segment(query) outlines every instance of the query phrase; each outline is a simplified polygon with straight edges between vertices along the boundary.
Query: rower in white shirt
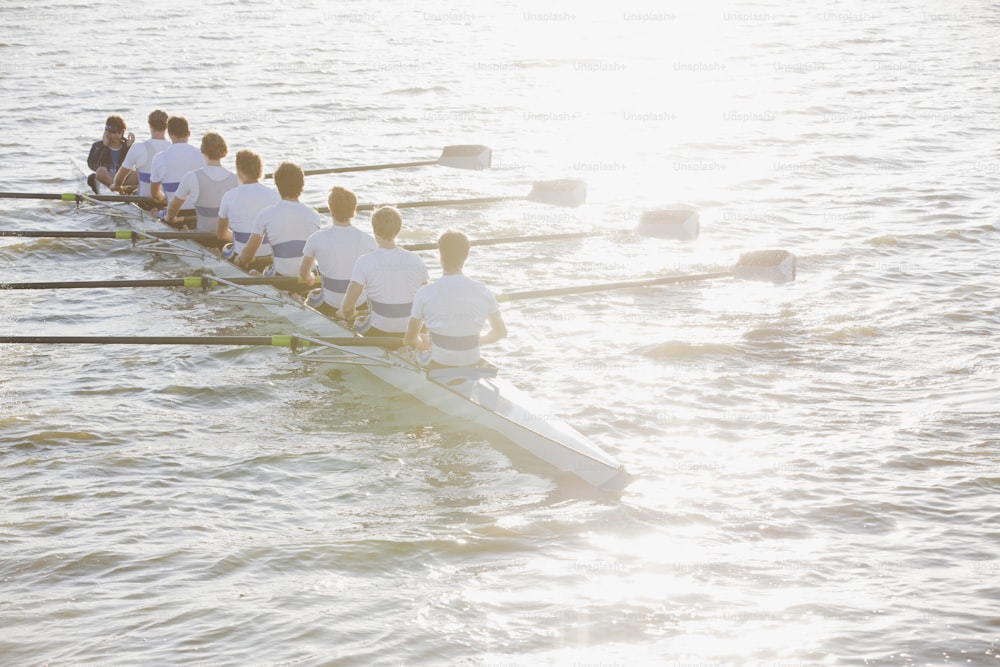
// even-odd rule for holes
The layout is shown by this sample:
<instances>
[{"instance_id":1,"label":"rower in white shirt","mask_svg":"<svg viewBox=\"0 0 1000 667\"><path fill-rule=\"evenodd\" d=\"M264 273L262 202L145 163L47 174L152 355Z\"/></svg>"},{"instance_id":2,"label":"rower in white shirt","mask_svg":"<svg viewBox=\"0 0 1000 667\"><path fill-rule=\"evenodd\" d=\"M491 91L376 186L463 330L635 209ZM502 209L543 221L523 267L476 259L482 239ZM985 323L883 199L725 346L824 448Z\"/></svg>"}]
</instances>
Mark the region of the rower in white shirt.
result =
<instances>
[{"instance_id":1,"label":"rower in white shirt","mask_svg":"<svg viewBox=\"0 0 1000 667\"><path fill-rule=\"evenodd\" d=\"M322 286L321 293L309 300L309 305L326 314L333 315L342 304L344 296L348 288L355 262L361 255L374 251L377 246L375 239L369 234L353 226L351 222L356 213L357 197L351 190L336 186L330 189L328 200L333 225L312 235L307 242L303 251L298 275L308 285L314 284L313 265L318 265Z\"/></svg>"},{"instance_id":2,"label":"rower in white shirt","mask_svg":"<svg viewBox=\"0 0 1000 667\"><path fill-rule=\"evenodd\" d=\"M356 312L356 306L365 292L369 305L369 316L355 326L355 331L368 336L381 336L402 337L405 333L412 307L414 295L418 289L429 281L428 271L422 258L415 253L398 247L394 241L402 228L402 218L396 207L384 206L374 211L371 221L374 237L378 245L375 251L359 256L354 265L350 281L340 309L343 319L352 320Z\"/></svg>"},{"instance_id":3,"label":"rower in white shirt","mask_svg":"<svg viewBox=\"0 0 1000 667\"><path fill-rule=\"evenodd\" d=\"M253 231L256 218L260 211L279 202L282 198L276 190L259 182L263 172L263 164L260 156L254 150L242 149L236 153L235 162L236 172L241 184L234 189L225 193L220 204L218 224L216 232L220 241L233 243L231 247L223 249L223 255L231 259L241 254ZM248 267L253 270L262 271L273 262L273 255L270 244L263 239Z\"/></svg>"},{"instance_id":4,"label":"rower in white shirt","mask_svg":"<svg viewBox=\"0 0 1000 667\"><path fill-rule=\"evenodd\" d=\"M147 120L150 130L151 137L143 142L134 143L131 147L117 173L111 186L112 191L125 192L137 186L137 196L150 197L150 171L153 158L162 151L170 147L171 143L165 136L167 128L168 115L165 111L157 109L150 113Z\"/></svg>"},{"instance_id":5,"label":"rower in white shirt","mask_svg":"<svg viewBox=\"0 0 1000 667\"><path fill-rule=\"evenodd\" d=\"M423 350L430 349L429 368L461 366L475 366L481 363L480 345L499 341L507 336L507 329L494 294L484 285L465 276L463 270L471 245L465 233L449 230L439 237L438 244L443 275L437 281L423 286L416 292L404 340L408 346ZM421 336L422 325L427 327L429 337ZM483 335L482 330L488 320L490 330Z\"/></svg>"},{"instance_id":6,"label":"rower in white shirt","mask_svg":"<svg viewBox=\"0 0 1000 667\"><path fill-rule=\"evenodd\" d=\"M253 232L236 261L238 265L247 267L254 258L264 238L268 239L273 252L273 269L276 274L291 277L297 276L306 240L320 227L321 217L314 209L300 202L299 198L304 188L304 174L299 164L284 162L274 171L274 181L282 200L276 204L262 209L256 218Z\"/></svg>"},{"instance_id":7,"label":"rower in white shirt","mask_svg":"<svg viewBox=\"0 0 1000 667\"><path fill-rule=\"evenodd\" d=\"M167 209L164 219L167 224L177 227L186 227L188 223L177 219L177 214L186 205L193 205L197 216L196 231L216 235L218 228L219 209L223 197L227 192L237 187L239 183L237 176L221 165L221 159L228 154L228 147L223 137L215 132L206 132L203 136L200 150L205 162L204 166L184 174ZM220 247L224 244L217 239L205 244L214 247Z\"/></svg>"},{"instance_id":8,"label":"rower in white shirt","mask_svg":"<svg viewBox=\"0 0 1000 667\"><path fill-rule=\"evenodd\" d=\"M150 169L150 195L160 208L168 206L174 195L184 174L204 166L205 162L199 150L188 143L190 136L190 129L187 119L182 116L171 116L167 122L167 132L172 144L153 158ZM196 217L193 205L189 204L180 210L180 216L186 219Z\"/></svg>"}]
</instances>

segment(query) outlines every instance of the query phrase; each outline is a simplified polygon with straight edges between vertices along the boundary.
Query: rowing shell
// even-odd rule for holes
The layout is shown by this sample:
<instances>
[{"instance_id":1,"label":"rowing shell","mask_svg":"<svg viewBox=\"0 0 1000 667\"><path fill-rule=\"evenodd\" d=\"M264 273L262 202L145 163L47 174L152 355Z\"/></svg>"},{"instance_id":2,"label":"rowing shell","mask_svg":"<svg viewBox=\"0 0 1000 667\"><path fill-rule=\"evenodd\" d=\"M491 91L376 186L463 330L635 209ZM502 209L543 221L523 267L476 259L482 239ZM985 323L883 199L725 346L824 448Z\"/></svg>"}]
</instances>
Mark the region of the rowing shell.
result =
<instances>
[{"instance_id":1,"label":"rowing shell","mask_svg":"<svg viewBox=\"0 0 1000 667\"><path fill-rule=\"evenodd\" d=\"M318 360L357 365L384 382L416 398L425 404L469 424L485 427L561 471L572 474L594 486L612 492L622 491L633 479L624 466L578 431L540 408L539 401L526 395L496 374L496 368L482 367L437 369L428 372L397 353L377 348L319 343L317 348L304 353L314 355ZM245 296L241 300L263 305L269 311L287 320L301 331L320 337L358 337L351 329L309 307L287 294L269 286L246 287L233 285L231 289ZM189 265L209 272L223 281L249 275L240 268L217 257L193 241L148 240L136 244L146 250L174 255ZM131 213L123 218L134 230L142 231L145 223L158 224L137 208L122 204L113 205L101 202L101 206Z\"/></svg>"}]
</instances>

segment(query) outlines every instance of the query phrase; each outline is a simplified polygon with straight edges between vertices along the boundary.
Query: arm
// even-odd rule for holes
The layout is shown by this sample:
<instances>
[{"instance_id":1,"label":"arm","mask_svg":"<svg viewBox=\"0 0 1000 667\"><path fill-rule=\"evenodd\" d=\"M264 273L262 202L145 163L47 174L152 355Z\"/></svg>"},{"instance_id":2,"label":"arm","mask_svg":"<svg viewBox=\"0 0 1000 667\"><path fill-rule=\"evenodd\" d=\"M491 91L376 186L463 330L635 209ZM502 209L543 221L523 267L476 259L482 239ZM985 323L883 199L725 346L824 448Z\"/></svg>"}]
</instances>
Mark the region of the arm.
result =
<instances>
[{"instance_id":1,"label":"arm","mask_svg":"<svg viewBox=\"0 0 1000 667\"><path fill-rule=\"evenodd\" d=\"M504 320L500 311L488 315L488 321L491 327L490 331L480 336L480 344L486 344L496 342L507 337L508 331Z\"/></svg>"},{"instance_id":2,"label":"arm","mask_svg":"<svg viewBox=\"0 0 1000 667\"><path fill-rule=\"evenodd\" d=\"M157 203L158 207L162 207L166 202L166 197L162 189L162 186L160 182L153 181L150 185L150 196Z\"/></svg>"},{"instance_id":3,"label":"arm","mask_svg":"<svg viewBox=\"0 0 1000 667\"><path fill-rule=\"evenodd\" d=\"M409 346L415 349L420 349L421 345L420 332L423 322L423 318L415 318L411 316L408 322L407 329L404 338L404 343Z\"/></svg>"},{"instance_id":4,"label":"arm","mask_svg":"<svg viewBox=\"0 0 1000 667\"><path fill-rule=\"evenodd\" d=\"M315 278L312 269L315 262L315 258L304 254L300 264L299 276L302 282L310 287L315 283Z\"/></svg>"},{"instance_id":5,"label":"arm","mask_svg":"<svg viewBox=\"0 0 1000 667\"><path fill-rule=\"evenodd\" d=\"M115 175L111 188L112 191L119 192L131 173L132 173L132 170L122 166Z\"/></svg>"},{"instance_id":6,"label":"arm","mask_svg":"<svg viewBox=\"0 0 1000 667\"><path fill-rule=\"evenodd\" d=\"M363 289L362 285L352 280L345 294L340 311L341 316L348 320L352 319L356 312L356 305Z\"/></svg>"},{"instance_id":7,"label":"arm","mask_svg":"<svg viewBox=\"0 0 1000 667\"><path fill-rule=\"evenodd\" d=\"M169 222L175 222L175 218L187 199L185 199L175 195L175 196L170 203L165 214L164 219Z\"/></svg>"},{"instance_id":8,"label":"arm","mask_svg":"<svg viewBox=\"0 0 1000 667\"><path fill-rule=\"evenodd\" d=\"M87 161L88 167L95 172L101 165L100 159L104 150L104 146L107 134L105 133L101 141L94 142L88 155Z\"/></svg>"},{"instance_id":9,"label":"arm","mask_svg":"<svg viewBox=\"0 0 1000 667\"><path fill-rule=\"evenodd\" d=\"M256 253L260 246L262 241L262 236L256 232L253 232L250 237L239 256L236 260L236 264L242 266L246 266L250 264L254 258Z\"/></svg>"},{"instance_id":10,"label":"arm","mask_svg":"<svg viewBox=\"0 0 1000 667\"><path fill-rule=\"evenodd\" d=\"M233 241L233 235L230 228L228 217L220 217L218 220L218 224L216 234L217 238L222 241L231 242Z\"/></svg>"}]
</instances>

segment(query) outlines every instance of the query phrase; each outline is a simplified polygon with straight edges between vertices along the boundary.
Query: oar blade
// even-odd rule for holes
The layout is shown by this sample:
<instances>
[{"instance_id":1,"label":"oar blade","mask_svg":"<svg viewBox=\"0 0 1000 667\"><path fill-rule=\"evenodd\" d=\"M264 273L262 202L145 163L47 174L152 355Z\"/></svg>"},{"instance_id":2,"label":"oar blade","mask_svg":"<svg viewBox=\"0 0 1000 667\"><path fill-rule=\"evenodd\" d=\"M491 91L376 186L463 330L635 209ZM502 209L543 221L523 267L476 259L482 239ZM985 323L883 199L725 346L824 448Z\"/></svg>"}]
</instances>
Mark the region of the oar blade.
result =
<instances>
[{"instance_id":1,"label":"oar blade","mask_svg":"<svg viewBox=\"0 0 1000 667\"><path fill-rule=\"evenodd\" d=\"M636 231L641 235L651 237L671 240L690 241L698 238L700 231L700 218L697 211L689 210L655 210L643 212Z\"/></svg>"},{"instance_id":2,"label":"oar blade","mask_svg":"<svg viewBox=\"0 0 1000 667\"><path fill-rule=\"evenodd\" d=\"M534 183L531 191L526 199L532 202L572 208L580 206L586 202L587 186L585 182L574 179L558 179L560 180L540 181Z\"/></svg>"},{"instance_id":3,"label":"oar blade","mask_svg":"<svg viewBox=\"0 0 1000 667\"><path fill-rule=\"evenodd\" d=\"M796 276L796 257L787 250L758 250L743 253L732 271L733 276L740 279L771 282L777 284L793 282Z\"/></svg>"},{"instance_id":4,"label":"oar blade","mask_svg":"<svg viewBox=\"0 0 1000 667\"><path fill-rule=\"evenodd\" d=\"M480 145L455 145L444 147L438 161L438 165L454 168L472 170L482 170L491 168L492 158L492 150L488 147Z\"/></svg>"}]
</instances>

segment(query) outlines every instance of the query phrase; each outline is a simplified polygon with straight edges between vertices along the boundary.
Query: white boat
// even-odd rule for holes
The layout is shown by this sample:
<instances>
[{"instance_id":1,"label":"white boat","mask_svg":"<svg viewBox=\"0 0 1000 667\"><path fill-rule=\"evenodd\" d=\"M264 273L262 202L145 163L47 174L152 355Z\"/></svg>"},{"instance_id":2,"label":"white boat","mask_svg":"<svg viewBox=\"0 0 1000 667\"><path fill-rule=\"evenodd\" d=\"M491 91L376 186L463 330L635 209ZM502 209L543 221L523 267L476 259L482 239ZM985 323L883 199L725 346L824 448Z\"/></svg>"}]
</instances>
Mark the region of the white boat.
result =
<instances>
[{"instance_id":1,"label":"white boat","mask_svg":"<svg viewBox=\"0 0 1000 667\"><path fill-rule=\"evenodd\" d=\"M529 397L498 375L495 367L452 368L427 371L400 354L381 348L327 344L309 337L360 337L344 324L327 317L288 294L270 286L233 286L218 296L262 304L268 311L289 321L296 329L296 335L315 343L304 353L325 361L358 365L377 378L451 417L491 431L562 472L571 474L598 488L611 492L621 492L633 479L622 464L569 425L556 418L533 397ZM248 276L241 268L216 256L194 241L174 241L149 239L137 243L143 250L174 255L193 268L224 280ZM134 206L94 201L136 231L165 231L163 224Z\"/></svg>"}]
</instances>

